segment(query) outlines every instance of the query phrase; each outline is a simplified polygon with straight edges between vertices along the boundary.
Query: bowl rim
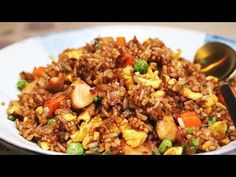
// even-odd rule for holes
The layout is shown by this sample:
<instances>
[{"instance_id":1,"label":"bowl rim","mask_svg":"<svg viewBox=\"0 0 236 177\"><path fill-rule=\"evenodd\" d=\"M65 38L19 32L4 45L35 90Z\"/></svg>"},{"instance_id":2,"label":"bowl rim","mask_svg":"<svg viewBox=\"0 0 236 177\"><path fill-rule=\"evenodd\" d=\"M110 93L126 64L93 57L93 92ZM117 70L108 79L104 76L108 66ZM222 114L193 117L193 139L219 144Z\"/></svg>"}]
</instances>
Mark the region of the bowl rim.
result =
<instances>
[{"instance_id":1,"label":"bowl rim","mask_svg":"<svg viewBox=\"0 0 236 177\"><path fill-rule=\"evenodd\" d=\"M21 147L15 144L13 144L10 142L4 139L0 138L0 143L6 147L11 151L15 151L20 153L20 155L40 155L38 154L44 155L44 154L39 152L27 149L23 147ZM15 155L14 152L13 155ZM17 154L18 156L18 153Z\"/></svg>"},{"instance_id":2,"label":"bowl rim","mask_svg":"<svg viewBox=\"0 0 236 177\"><path fill-rule=\"evenodd\" d=\"M26 42L32 40L38 40L36 39L54 35L63 34L80 31L104 28L112 28L117 27L121 28L123 27L127 28L129 27L133 28L142 26L142 28L159 28L172 30L181 31L191 32L205 35L209 35L218 37L235 42L236 44L236 40L212 34L209 34L203 31L199 30L190 29L174 27L165 26L165 25L152 24L144 25L146 26L135 24L115 24L111 25L107 25L87 26L79 28L65 29L60 30L46 33L30 37L25 38L16 42L10 44L0 49L0 52L6 49L19 44L23 42ZM15 149L18 151L22 151L30 154L37 155L62 155L66 153L53 152L53 154L48 154L47 152L43 152L37 151L37 149L32 148L32 150L28 148L22 147L20 145L14 144L6 139L0 136L0 142L11 149ZM231 151L236 150L236 140L233 141L217 150L195 154L196 155L223 155L223 154Z\"/></svg>"}]
</instances>

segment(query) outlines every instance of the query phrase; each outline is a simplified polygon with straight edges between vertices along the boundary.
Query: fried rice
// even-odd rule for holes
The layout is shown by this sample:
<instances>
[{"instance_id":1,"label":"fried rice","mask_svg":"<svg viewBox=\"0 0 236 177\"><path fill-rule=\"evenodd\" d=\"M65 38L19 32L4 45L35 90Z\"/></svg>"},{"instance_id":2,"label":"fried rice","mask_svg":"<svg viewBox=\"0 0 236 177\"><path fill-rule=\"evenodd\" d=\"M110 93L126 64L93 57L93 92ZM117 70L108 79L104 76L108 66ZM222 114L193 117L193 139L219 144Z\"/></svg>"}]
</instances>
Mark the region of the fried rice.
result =
<instances>
[{"instance_id":1,"label":"fried rice","mask_svg":"<svg viewBox=\"0 0 236 177\"><path fill-rule=\"evenodd\" d=\"M111 37L102 37L94 40L80 48L67 49L60 54L57 60L46 66L35 67L32 72L21 71L20 78L26 82L20 88L18 99L11 102L7 111L8 115L14 118L19 134L29 141L36 142L42 149L71 154L68 149L71 144L75 143L80 144L83 151L79 154L114 154L167 155L194 154L216 150L236 139L236 131L225 106L223 98L220 92L220 81L212 76L205 76L201 71L201 66L190 62L181 57L180 50L174 51L169 48L160 40L156 38L149 38L142 43L138 41L136 37L129 41L122 37L115 39ZM236 90L236 79L232 78L229 83Z\"/></svg>"}]
</instances>

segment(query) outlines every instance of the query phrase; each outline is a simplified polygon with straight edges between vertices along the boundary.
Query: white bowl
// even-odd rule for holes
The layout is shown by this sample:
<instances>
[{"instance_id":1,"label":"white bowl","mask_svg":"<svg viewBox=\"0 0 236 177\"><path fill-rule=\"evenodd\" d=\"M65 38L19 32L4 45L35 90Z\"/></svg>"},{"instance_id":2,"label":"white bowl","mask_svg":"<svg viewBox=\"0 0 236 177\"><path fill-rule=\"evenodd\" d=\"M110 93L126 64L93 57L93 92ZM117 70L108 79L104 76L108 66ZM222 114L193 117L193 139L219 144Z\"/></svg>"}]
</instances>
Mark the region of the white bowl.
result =
<instances>
[{"instance_id":1,"label":"white bowl","mask_svg":"<svg viewBox=\"0 0 236 177\"><path fill-rule=\"evenodd\" d=\"M110 26L104 26L65 31L53 33L47 35L30 38L14 44L0 50L0 102L4 101L6 106L0 106L0 139L5 142L21 149L24 149L28 151L46 154L63 154L61 153L47 151L40 148L34 143L28 141L19 135L14 122L8 120L7 117L6 111L9 101L17 98L18 91L16 88L16 83L19 78L19 74L22 70L27 71L32 71L33 67L44 65L51 62L49 55L57 56L60 53L65 49L75 47L79 47L99 36L111 36L115 37L120 36L124 36L128 39L132 39L135 34L139 40L143 40L149 37L157 37L162 40L169 47L175 50L180 48L183 52L182 56L187 59L192 60L197 49L205 43L212 41L217 41L225 43L230 46L236 51L236 41L231 40L220 37L207 34L203 32L182 29L162 27L161 26L117 25ZM218 150L202 154L236 154L236 142L231 142L231 143Z\"/></svg>"}]
</instances>

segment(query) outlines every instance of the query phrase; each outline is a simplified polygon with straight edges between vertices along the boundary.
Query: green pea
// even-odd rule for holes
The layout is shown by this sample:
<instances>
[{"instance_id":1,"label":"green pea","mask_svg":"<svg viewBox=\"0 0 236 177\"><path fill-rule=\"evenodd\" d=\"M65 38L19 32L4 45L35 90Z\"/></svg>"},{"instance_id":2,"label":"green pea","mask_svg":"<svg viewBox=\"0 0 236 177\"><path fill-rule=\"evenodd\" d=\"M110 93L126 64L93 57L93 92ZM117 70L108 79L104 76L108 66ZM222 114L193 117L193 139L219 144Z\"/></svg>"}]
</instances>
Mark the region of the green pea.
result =
<instances>
[{"instance_id":1,"label":"green pea","mask_svg":"<svg viewBox=\"0 0 236 177\"><path fill-rule=\"evenodd\" d=\"M207 63L208 62L204 59L200 60L200 62L201 65L206 65Z\"/></svg>"},{"instance_id":2,"label":"green pea","mask_svg":"<svg viewBox=\"0 0 236 177\"><path fill-rule=\"evenodd\" d=\"M90 154L95 155L101 155L100 151L99 153L98 150L92 150L92 153Z\"/></svg>"},{"instance_id":3,"label":"green pea","mask_svg":"<svg viewBox=\"0 0 236 177\"><path fill-rule=\"evenodd\" d=\"M159 147L159 149L160 153L164 153L168 148L172 147L172 142L168 139L164 139L161 143Z\"/></svg>"},{"instance_id":4,"label":"green pea","mask_svg":"<svg viewBox=\"0 0 236 177\"><path fill-rule=\"evenodd\" d=\"M93 103L100 104L102 101L103 97L95 96L93 100L95 102Z\"/></svg>"},{"instance_id":5,"label":"green pea","mask_svg":"<svg viewBox=\"0 0 236 177\"><path fill-rule=\"evenodd\" d=\"M50 118L52 119L49 119L47 123L49 124L47 125L52 125L56 123L56 119L54 118Z\"/></svg>"},{"instance_id":6,"label":"green pea","mask_svg":"<svg viewBox=\"0 0 236 177\"><path fill-rule=\"evenodd\" d=\"M186 151L186 145L182 145L183 153L187 152Z\"/></svg>"},{"instance_id":7,"label":"green pea","mask_svg":"<svg viewBox=\"0 0 236 177\"><path fill-rule=\"evenodd\" d=\"M8 115L8 119L12 121L15 121L16 118L12 115Z\"/></svg>"},{"instance_id":8,"label":"green pea","mask_svg":"<svg viewBox=\"0 0 236 177\"><path fill-rule=\"evenodd\" d=\"M21 90L29 83L25 80L21 80L17 82L17 87L20 91Z\"/></svg>"},{"instance_id":9,"label":"green pea","mask_svg":"<svg viewBox=\"0 0 236 177\"><path fill-rule=\"evenodd\" d=\"M196 153L197 148L195 146L191 146L190 149L192 152L192 153Z\"/></svg>"},{"instance_id":10,"label":"green pea","mask_svg":"<svg viewBox=\"0 0 236 177\"><path fill-rule=\"evenodd\" d=\"M134 65L134 69L136 72L140 72L141 74L145 74L147 72L148 64L146 60L142 59L138 59L135 63Z\"/></svg>"},{"instance_id":11,"label":"green pea","mask_svg":"<svg viewBox=\"0 0 236 177\"><path fill-rule=\"evenodd\" d=\"M214 117L210 117L208 120L208 124L211 125L215 123L216 122L216 118Z\"/></svg>"},{"instance_id":12,"label":"green pea","mask_svg":"<svg viewBox=\"0 0 236 177\"><path fill-rule=\"evenodd\" d=\"M193 134L193 128L186 128L186 132L189 134Z\"/></svg>"},{"instance_id":13,"label":"green pea","mask_svg":"<svg viewBox=\"0 0 236 177\"><path fill-rule=\"evenodd\" d=\"M66 153L70 155L82 155L84 152L83 146L80 144L82 143L76 142L72 143L70 143L67 147Z\"/></svg>"},{"instance_id":14,"label":"green pea","mask_svg":"<svg viewBox=\"0 0 236 177\"><path fill-rule=\"evenodd\" d=\"M95 39L95 50L99 50L100 46L99 45L99 39Z\"/></svg>"},{"instance_id":15,"label":"green pea","mask_svg":"<svg viewBox=\"0 0 236 177\"><path fill-rule=\"evenodd\" d=\"M130 110L126 109L128 110L123 111L123 114L126 114L130 112Z\"/></svg>"},{"instance_id":16,"label":"green pea","mask_svg":"<svg viewBox=\"0 0 236 177\"><path fill-rule=\"evenodd\" d=\"M198 139L193 139L192 141L192 145L195 147L199 145L199 143Z\"/></svg>"}]
</instances>

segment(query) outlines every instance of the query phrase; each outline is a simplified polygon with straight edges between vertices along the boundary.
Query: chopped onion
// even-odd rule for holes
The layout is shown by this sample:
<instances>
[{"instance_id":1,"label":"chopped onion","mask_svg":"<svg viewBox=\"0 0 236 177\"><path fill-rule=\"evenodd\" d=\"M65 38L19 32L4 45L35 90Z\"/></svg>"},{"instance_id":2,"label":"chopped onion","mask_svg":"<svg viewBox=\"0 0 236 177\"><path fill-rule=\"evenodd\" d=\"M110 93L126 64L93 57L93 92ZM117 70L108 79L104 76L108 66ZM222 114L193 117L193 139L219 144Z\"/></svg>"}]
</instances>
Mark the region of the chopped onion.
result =
<instances>
[{"instance_id":1,"label":"chopped onion","mask_svg":"<svg viewBox=\"0 0 236 177\"><path fill-rule=\"evenodd\" d=\"M177 118L179 125L183 128L185 128L184 122L183 122L182 118L178 117L180 118Z\"/></svg>"}]
</instances>

